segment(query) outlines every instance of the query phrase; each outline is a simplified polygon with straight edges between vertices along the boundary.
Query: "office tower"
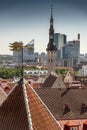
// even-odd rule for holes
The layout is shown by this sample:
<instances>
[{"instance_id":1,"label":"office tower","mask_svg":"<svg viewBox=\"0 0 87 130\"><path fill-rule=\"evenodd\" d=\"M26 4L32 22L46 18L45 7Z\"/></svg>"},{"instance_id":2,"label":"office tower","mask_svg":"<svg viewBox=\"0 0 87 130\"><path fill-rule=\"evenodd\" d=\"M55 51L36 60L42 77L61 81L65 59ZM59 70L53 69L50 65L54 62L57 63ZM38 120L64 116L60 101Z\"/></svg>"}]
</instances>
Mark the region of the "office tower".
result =
<instances>
[{"instance_id":1,"label":"office tower","mask_svg":"<svg viewBox=\"0 0 87 130\"><path fill-rule=\"evenodd\" d=\"M63 52L64 66L66 66L77 67L79 62L80 50L80 34L78 34L77 40L69 41L63 48Z\"/></svg>"},{"instance_id":2,"label":"office tower","mask_svg":"<svg viewBox=\"0 0 87 130\"><path fill-rule=\"evenodd\" d=\"M63 57L62 47L66 44L67 40L67 36L65 34L55 33L54 36L54 42L56 46L57 50L56 61L56 63L59 67L61 64L61 60Z\"/></svg>"}]
</instances>

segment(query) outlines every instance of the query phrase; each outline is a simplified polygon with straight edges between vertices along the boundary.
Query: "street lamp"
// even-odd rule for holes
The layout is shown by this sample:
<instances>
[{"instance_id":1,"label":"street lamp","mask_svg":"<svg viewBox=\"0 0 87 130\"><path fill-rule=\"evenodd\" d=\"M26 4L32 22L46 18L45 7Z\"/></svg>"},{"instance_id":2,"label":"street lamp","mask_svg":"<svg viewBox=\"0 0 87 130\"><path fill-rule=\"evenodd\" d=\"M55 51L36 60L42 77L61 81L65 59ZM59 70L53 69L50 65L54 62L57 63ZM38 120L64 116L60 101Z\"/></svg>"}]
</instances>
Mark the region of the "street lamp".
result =
<instances>
[{"instance_id":1,"label":"street lamp","mask_svg":"<svg viewBox=\"0 0 87 130\"><path fill-rule=\"evenodd\" d=\"M23 69L24 71L23 64L23 43L21 42L17 42L17 41L13 43L9 43L10 45L9 46L11 51L22 51L22 60L21 58L22 64L22 79L24 77L23 74Z\"/></svg>"}]
</instances>

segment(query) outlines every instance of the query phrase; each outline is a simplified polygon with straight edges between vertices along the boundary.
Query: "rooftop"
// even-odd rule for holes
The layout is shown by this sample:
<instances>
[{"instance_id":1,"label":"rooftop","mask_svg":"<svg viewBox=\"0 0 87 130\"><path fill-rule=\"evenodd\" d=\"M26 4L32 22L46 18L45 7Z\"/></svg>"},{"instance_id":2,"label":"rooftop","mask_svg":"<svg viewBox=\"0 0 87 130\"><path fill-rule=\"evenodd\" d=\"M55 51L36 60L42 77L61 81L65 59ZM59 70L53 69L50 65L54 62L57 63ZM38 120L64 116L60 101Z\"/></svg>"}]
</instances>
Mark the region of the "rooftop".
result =
<instances>
[{"instance_id":1,"label":"rooftop","mask_svg":"<svg viewBox=\"0 0 87 130\"><path fill-rule=\"evenodd\" d=\"M55 117L57 120L64 119L84 119L86 118L87 120L87 110L83 108L82 110L82 104L85 104L86 107L87 103L87 89L66 89L62 88L64 89L52 88L37 88L39 89L35 89L35 90L40 97L47 106L52 113ZM70 111L67 110L65 111L64 107L66 103L67 105L70 110Z\"/></svg>"},{"instance_id":2,"label":"rooftop","mask_svg":"<svg viewBox=\"0 0 87 130\"><path fill-rule=\"evenodd\" d=\"M0 130L49 130L47 129L51 130L55 129L56 130L60 130L61 128L59 124L56 120L55 118L48 109L37 94L36 93L32 87L27 82L23 84L21 79L16 86L15 86L6 99L2 104L0 107Z\"/></svg>"}]
</instances>

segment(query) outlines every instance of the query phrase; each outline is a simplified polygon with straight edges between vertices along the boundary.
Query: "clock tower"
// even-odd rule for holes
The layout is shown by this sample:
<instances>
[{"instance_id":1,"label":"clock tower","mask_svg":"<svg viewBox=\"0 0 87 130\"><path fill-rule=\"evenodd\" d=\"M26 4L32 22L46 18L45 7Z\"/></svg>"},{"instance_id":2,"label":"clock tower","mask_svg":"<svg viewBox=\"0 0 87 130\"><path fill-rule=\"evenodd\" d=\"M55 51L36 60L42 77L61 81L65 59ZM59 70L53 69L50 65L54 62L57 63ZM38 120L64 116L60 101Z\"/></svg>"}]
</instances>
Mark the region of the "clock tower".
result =
<instances>
[{"instance_id":1,"label":"clock tower","mask_svg":"<svg viewBox=\"0 0 87 130\"><path fill-rule=\"evenodd\" d=\"M46 51L47 51L47 55L48 67L48 76L50 74L54 74L55 73L56 59L56 52L57 48L56 50L56 45L54 45L54 34L53 21L54 21L53 16L53 8L51 4L51 14L50 23L49 36L49 43L48 43Z\"/></svg>"}]
</instances>

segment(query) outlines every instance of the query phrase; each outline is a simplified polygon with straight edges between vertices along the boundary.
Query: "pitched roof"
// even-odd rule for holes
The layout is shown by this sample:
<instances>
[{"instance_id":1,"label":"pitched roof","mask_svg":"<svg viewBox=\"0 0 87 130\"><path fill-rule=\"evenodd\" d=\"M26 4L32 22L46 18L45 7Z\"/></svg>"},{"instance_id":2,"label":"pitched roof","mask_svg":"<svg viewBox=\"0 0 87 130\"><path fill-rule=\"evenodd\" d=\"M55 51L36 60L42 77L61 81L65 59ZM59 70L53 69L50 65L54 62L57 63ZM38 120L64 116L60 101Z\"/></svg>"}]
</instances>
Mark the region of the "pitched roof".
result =
<instances>
[{"instance_id":1,"label":"pitched roof","mask_svg":"<svg viewBox=\"0 0 87 130\"><path fill-rule=\"evenodd\" d=\"M52 87L52 86L57 78L56 76L50 74L46 79L43 84L42 87Z\"/></svg>"},{"instance_id":2,"label":"pitched roof","mask_svg":"<svg viewBox=\"0 0 87 130\"><path fill-rule=\"evenodd\" d=\"M29 126L28 121L26 109L24 96L23 89L21 85L17 85L9 95L5 101L0 107L0 130L29 130Z\"/></svg>"},{"instance_id":3,"label":"pitched roof","mask_svg":"<svg viewBox=\"0 0 87 130\"><path fill-rule=\"evenodd\" d=\"M50 112L43 103L33 89L30 85L26 83L26 84L21 85L21 80L16 87L15 85L15 87L12 91L8 96L4 103L0 106L0 130L45 130L51 129L50 130L56 129L54 130L60 130L59 124L57 122Z\"/></svg>"},{"instance_id":4,"label":"pitched roof","mask_svg":"<svg viewBox=\"0 0 87 130\"><path fill-rule=\"evenodd\" d=\"M46 79L42 85L42 87L46 88L50 87L48 88L65 88L65 86L63 82L61 77L58 77L54 75L50 74Z\"/></svg>"},{"instance_id":5,"label":"pitched roof","mask_svg":"<svg viewBox=\"0 0 87 130\"><path fill-rule=\"evenodd\" d=\"M7 95L6 94L2 88L0 88L0 106L5 99Z\"/></svg>"},{"instance_id":6,"label":"pitched roof","mask_svg":"<svg viewBox=\"0 0 87 130\"><path fill-rule=\"evenodd\" d=\"M0 86L6 93L7 94L10 92L15 85L15 83L7 81L8 80L3 80L0 82Z\"/></svg>"},{"instance_id":7,"label":"pitched roof","mask_svg":"<svg viewBox=\"0 0 87 130\"><path fill-rule=\"evenodd\" d=\"M50 112L46 107L44 103L43 105L43 103L39 97L33 89L33 88L28 85L26 85L26 87L29 103L30 109L33 126L33 128L36 130L54 130L52 129L56 130L60 130L60 128L55 119Z\"/></svg>"},{"instance_id":8,"label":"pitched roof","mask_svg":"<svg viewBox=\"0 0 87 130\"><path fill-rule=\"evenodd\" d=\"M85 110L82 110L82 103L86 104L87 106L87 89L74 89L76 90L70 89L62 89L60 90L56 88L37 88L39 89L35 89L35 90L40 97L52 113L55 117L55 118L59 120L62 119L84 119L86 118L87 120L87 112L86 108ZM66 103L69 107L70 111L64 111L64 106Z\"/></svg>"},{"instance_id":9,"label":"pitched roof","mask_svg":"<svg viewBox=\"0 0 87 130\"><path fill-rule=\"evenodd\" d=\"M57 77L57 78L52 86L52 88L66 88L64 83L62 79L62 77Z\"/></svg>"}]
</instances>

